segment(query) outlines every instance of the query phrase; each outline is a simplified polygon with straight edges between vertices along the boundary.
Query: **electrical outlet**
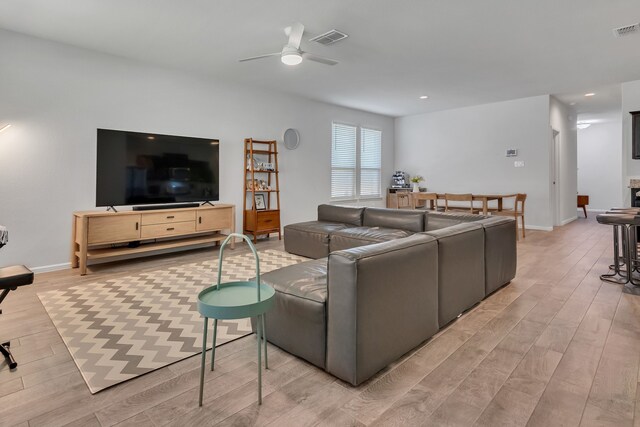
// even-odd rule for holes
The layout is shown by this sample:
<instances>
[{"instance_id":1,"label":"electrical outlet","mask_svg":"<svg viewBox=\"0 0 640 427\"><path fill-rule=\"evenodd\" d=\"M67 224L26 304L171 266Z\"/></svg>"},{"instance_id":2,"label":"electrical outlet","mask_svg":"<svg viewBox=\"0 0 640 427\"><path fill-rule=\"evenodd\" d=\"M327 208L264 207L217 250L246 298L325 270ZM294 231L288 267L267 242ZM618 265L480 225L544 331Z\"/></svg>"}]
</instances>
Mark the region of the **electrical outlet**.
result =
<instances>
[{"instance_id":1,"label":"electrical outlet","mask_svg":"<svg viewBox=\"0 0 640 427\"><path fill-rule=\"evenodd\" d=\"M523 161L514 161L514 167L519 168L519 167L523 167L525 166L525 162Z\"/></svg>"}]
</instances>

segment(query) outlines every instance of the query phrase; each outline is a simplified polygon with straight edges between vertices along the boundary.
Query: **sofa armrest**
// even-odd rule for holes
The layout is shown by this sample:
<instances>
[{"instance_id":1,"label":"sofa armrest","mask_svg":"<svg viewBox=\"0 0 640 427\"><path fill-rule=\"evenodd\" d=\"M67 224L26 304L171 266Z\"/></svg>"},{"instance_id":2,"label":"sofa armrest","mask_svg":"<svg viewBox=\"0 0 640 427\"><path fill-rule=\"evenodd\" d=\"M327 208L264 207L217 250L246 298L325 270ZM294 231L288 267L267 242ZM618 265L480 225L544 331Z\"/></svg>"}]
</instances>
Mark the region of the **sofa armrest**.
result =
<instances>
[{"instance_id":1,"label":"sofa armrest","mask_svg":"<svg viewBox=\"0 0 640 427\"><path fill-rule=\"evenodd\" d=\"M364 381L386 366L436 333L438 329L437 242L434 238L424 235L416 235L405 238L331 253L329 257L328 274L327 371L339 378L356 385Z\"/></svg>"}]
</instances>

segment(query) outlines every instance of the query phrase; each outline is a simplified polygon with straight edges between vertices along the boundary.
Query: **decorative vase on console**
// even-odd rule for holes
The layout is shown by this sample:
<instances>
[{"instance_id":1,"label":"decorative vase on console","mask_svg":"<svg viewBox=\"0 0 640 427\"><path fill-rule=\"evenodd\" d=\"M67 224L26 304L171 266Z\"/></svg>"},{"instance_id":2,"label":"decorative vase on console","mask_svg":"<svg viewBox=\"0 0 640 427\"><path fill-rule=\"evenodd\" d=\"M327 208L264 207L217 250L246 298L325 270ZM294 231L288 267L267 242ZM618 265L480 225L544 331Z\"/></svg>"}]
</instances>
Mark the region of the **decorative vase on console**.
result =
<instances>
[{"instance_id":1,"label":"decorative vase on console","mask_svg":"<svg viewBox=\"0 0 640 427\"><path fill-rule=\"evenodd\" d=\"M409 180L413 183L413 192L420 192L419 183L425 180L424 179L422 176L418 175L414 176Z\"/></svg>"}]
</instances>

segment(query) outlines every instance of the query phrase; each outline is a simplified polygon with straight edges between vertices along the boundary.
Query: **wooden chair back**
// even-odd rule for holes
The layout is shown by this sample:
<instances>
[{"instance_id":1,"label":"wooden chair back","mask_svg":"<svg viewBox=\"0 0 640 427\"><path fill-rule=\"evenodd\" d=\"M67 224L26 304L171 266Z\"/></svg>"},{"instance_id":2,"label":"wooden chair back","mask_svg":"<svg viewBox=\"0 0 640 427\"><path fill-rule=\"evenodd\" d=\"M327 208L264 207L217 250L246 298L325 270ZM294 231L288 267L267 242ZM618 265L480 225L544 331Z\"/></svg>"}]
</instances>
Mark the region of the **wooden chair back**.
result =
<instances>
[{"instance_id":1,"label":"wooden chair back","mask_svg":"<svg viewBox=\"0 0 640 427\"><path fill-rule=\"evenodd\" d=\"M455 206L451 207L449 205L449 201L464 202L469 202L469 209L472 214L474 212L473 205L473 196L471 193L457 194L449 193L445 193L445 211L451 210L452 208L460 210L461 209L466 209L466 207Z\"/></svg>"},{"instance_id":2,"label":"wooden chair back","mask_svg":"<svg viewBox=\"0 0 640 427\"><path fill-rule=\"evenodd\" d=\"M438 210L438 200L437 193L413 193L412 199L413 203L414 210L417 206L417 200L424 201L424 208L430 209L432 205L434 210Z\"/></svg>"}]
</instances>

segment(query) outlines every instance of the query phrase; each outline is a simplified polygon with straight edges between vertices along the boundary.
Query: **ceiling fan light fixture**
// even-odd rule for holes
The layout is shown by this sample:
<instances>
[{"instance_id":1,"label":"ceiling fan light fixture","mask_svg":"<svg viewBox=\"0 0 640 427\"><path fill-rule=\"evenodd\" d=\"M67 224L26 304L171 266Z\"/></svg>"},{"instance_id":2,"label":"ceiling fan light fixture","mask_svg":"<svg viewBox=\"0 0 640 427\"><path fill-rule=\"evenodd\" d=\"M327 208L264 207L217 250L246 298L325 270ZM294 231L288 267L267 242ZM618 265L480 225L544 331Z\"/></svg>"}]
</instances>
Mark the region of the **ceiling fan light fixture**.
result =
<instances>
[{"instance_id":1,"label":"ceiling fan light fixture","mask_svg":"<svg viewBox=\"0 0 640 427\"><path fill-rule=\"evenodd\" d=\"M294 46L288 45L283 48L281 55L281 60L283 64L290 65L297 65L301 63L303 58L301 52Z\"/></svg>"},{"instance_id":2,"label":"ceiling fan light fixture","mask_svg":"<svg viewBox=\"0 0 640 427\"><path fill-rule=\"evenodd\" d=\"M301 63L302 61L302 55L296 52L292 52L294 53L283 53L281 56L281 62L287 65L297 65Z\"/></svg>"}]
</instances>

